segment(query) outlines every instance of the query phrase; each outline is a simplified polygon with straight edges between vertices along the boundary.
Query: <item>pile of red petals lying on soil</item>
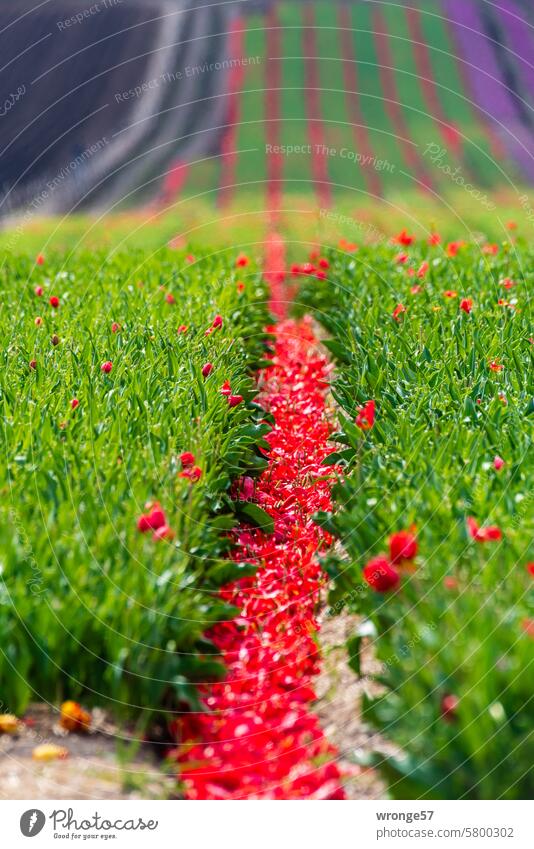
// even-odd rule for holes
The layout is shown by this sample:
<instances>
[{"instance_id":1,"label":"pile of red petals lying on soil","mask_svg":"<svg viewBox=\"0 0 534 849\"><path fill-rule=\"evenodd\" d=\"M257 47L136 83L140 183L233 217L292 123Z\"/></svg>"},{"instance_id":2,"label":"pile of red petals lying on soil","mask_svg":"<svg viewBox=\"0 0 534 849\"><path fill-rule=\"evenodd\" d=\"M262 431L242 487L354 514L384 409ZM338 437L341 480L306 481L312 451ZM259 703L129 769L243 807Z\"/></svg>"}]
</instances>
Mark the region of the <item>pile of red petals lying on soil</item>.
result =
<instances>
[{"instance_id":1,"label":"pile of red petals lying on soil","mask_svg":"<svg viewBox=\"0 0 534 849\"><path fill-rule=\"evenodd\" d=\"M276 336L274 363L262 372L262 405L274 415L276 424L268 438L270 444L269 467L256 483L255 501L274 518L275 532L271 536L254 527L242 527L236 531L235 560L258 563L257 575L243 579L223 590L224 597L241 610L237 620L216 626L210 635L220 649L228 669L226 680L206 687L203 696L207 712L187 714L176 730L182 744L173 753L179 762L186 795L189 799L343 799L344 795L333 747L328 743L310 706L316 697L311 683L319 671L316 613L324 577L315 555L331 543L330 537L311 520L315 512L331 508L329 469L320 463L333 449L326 444L332 429L324 410L329 364L318 348L310 323L285 320L273 329Z\"/></svg>"}]
</instances>

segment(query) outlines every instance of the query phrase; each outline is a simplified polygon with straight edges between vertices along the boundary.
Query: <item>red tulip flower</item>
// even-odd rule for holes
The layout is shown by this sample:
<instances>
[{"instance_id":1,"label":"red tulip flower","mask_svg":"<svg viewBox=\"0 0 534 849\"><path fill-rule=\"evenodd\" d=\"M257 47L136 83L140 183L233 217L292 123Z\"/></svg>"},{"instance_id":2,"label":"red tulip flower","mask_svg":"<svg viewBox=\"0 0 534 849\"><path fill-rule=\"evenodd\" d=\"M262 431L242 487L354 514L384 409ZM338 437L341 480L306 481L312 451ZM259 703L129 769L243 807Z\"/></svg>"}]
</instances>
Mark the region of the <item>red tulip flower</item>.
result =
<instances>
[{"instance_id":1,"label":"red tulip flower","mask_svg":"<svg viewBox=\"0 0 534 849\"><path fill-rule=\"evenodd\" d=\"M43 254L38 254L36 258L36 264L40 266L44 264L45 259Z\"/></svg>"},{"instance_id":2,"label":"red tulip flower","mask_svg":"<svg viewBox=\"0 0 534 849\"><path fill-rule=\"evenodd\" d=\"M42 317L38 316L34 319L34 324L37 326L41 326L43 322L43 321Z\"/></svg>"},{"instance_id":3,"label":"red tulip flower","mask_svg":"<svg viewBox=\"0 0 534 849\"><path fill-rule=\"evenodd\" d=\"M468 517L467 522L469 534L472 538L478 542L499 541L502 537L502 531L496 526L492 526L480 527L474 518Z\"/></svg>"},{"instance_id":4,"label":"red tulip flower","mask_svg":"<svg viewBox=\"0 0 534 849\"><path fill-rule=\"evenodd\" d=\"M49 300L50 306L55 309L59 308L60 302L59 297L55 296L51 296Z\"/></svg>"},{"instance_id":5,"label":"red tulip flower","mask_svg":"<svg viewBox=\"0 0 534 849\"><path fill-rule=\"evenodd\" d=\"M400 578L398 573L392 566L388 559L384 556L378 556L369 561L363 570L363 575L364 579L374 591L383 593L391 590L395 588L399 582Z\"/></svg>"},{"instance_id":6,"label":"red tulip flower","mask_svg":"<svg viewBox=\"0 0 534 849\"><path fill-rule=\"evenodd\" d=\"M423 278L426 274L429 268L429 263L425 260L420 266L417 272L417 277L419 278Z\"/></svg>"},{"instance_id":7,"label":"red tulip flower","mask_svg":"<svg viewBox=\"0 0 534 849\"><path fill-rule=\"evenodd\" d=\"M494 459L493 464L495 470L498 471L505 465L505 462L500 456L496 455Z\"/></svg>"},{"instance_id":8,"label":"red tulip flower","mask_svg":"<svg viewBox=\"0 0 534 849\"><path fill-rule=\"evenodd\" d=\"M150 530L155 531L167 525L165 514L160 505L156 502L147 514L142 514L138 520L137 525L138 530L142 533L146 533Z\"/></svg>"},{"instance_id":9,"label":"red tulip flower","mask_svg":"<svg viewBox=\"0 0 534 849\"><path fill-rule=\"evenodd\" d=\"M395 242L402 245L407 246L411 245L415 240L415 236L408 234L406 229L404 228L394 239Z\"/></svg>"},{"instance_id":10,"label":"red tulip flower","mask_svg":"<svg viewBox=\"0 0 534 849\"><path fill-rule=\"evenodd\" d=\"M232 408L236 407L242 403L244 399L242 395L237 394L235 395L229 395L228 398L228 404L230 408Z\"/></svg>"},{"instance_id":11,"label":"red tulip flower","mask_svg":"<svg viewBox=\"0 0 534 849\"><path fill-rule=\"evenodd\" d=\"M187 332L188 327L186 325L182 324L177 329L177 334L179 335Z\"/></svg>"},{"instance_id":12,"label":"red tulip flower","mask_svg":"<svg viewBox=\"0 0 534 849\"><path fill-rule=\"evenodd\" d=\"M153 539L156 541L164 539L172 540L175 536L175 532L166 524L159 526L154 532L153 535Z\"/></svg>"},{"instance_id":13,"label":"red tulip flower","mask_svg":"<svg viewBox=\"0 0 534 849\"><path fill-rule=\"evenodd\" d=\"M454 694L448 694L442 697L440 708L442 717L447 721L452 722L458 718L456 712L459 704L459 700Z\"/></svg>"},{"instance_id":14,"label":"red tulip flower","mask_svg":"<svg viewBox=\"0 0 534 849\"><path fill-rule=\"evenodd\" d=\"M179 473L179 477L190 480L192 482L197 482L201 478L202 474L202 470L197 466L191 466L186 468L181 472Z\"/></svg>"},{"instance_id":15,"label":"red tulip flower","mask_svg":"<svg viewBox=\"0 0 534 849\"><path fill-rule=\"evenodd\" d=\"M489 362L489 367L493 372L497 373L501 372L504 368L504 366L496 361L494 360L493 360Z\"/></svg>"},{"instance_id":16,"label":"red tulip flower","mask_svg":"<svg viewBox=\"0 0 534 849\"><path fill-rule=\"evenodd\" d=\"M120 331L121 327L119 323L115 322L113 322L111 326L111 330L114 334Z\"/></svg>"},{"instance_id":17,"label":"red tulip flower","mask_svg":"<svg viewBox=\"0 0 534 849\"><path fill-rule=\"evenodd\" d=\"M530 562L526 564L526 569L528 573L529 573L531 577L534 577L534 562Z\"/></svg>"},{"instance_id":18,"label":"red tulip flower","mask_svg":"<svg viewBox=\"0 0 534 849\"><path fill-rule=\"evenodd\" d=\"M400 531L393 534L389 539L390 560L392 564L398 564L404 561L410 561L414 559L417 554L418 548L417 542L415 536L411 533L407 531Z\"/></svg>"},{"instance_id":19,"label":"red tulip flower","mask_svg":"<svg viewBox=\"0 0 534 849\"><path fill-rule=\"evenodd\" d=\"M227 380L225 380L220 390L220 393L225 396L229 396L232 394L230 382Z\"/></svg>"},{"instance_id":20,"label":"red tulip flower","mask_svg":"<svg viewBox=\"0 0 534 849\"><path fill-rule=\"evenodd\" d=\"M72 409L75 410L79 405L79 401L77 398L73 398L70 403Z\"/></svg>"},{"instance_id":21,"label":"red tulip flower","mask_svg":"<svg viewBox=\"0 0 534 849\"><path fill-rule=\"evenodd\" d=\"M406 312L406 308L401 304L398 304L395 308L392 315L394 320L399 321L399 317L401 314Z\"/></svg>"},{"instance_id":22,"label":"red tulip flower","mask_svg":"<svg viewBox=\"0 0 534 849\"><path fill-rule=\"evenodd\" d=\"M467 298L463 298L460 302L459 308L467 314L469 314L471 311L473 307L473 303L472 299Z\"/></svg>"},{"instance_id":23,"label":"red tulip flower","mask_svg":"<svg viewBox=\"0 0 534 849\"><path fill-rule=\"evenodd\" d=\"M165 298L167 303L172 305L175 304L175 300L174 296L170 293L167 293Z\"/></svg>"},{"instance_id":24,"label":"red tulip flower","mask_svg":"<svg viewBox=\"0 0 534 849\"><path fill-rule=\"evenodd\" d=\"M213 369L213 365L211 362L207 362L202 368L202 374L204 378L207 378L212 371Z\"/></svg>"},{"instance_id":25,"label":"red tulip flower","mask_svg":"<svg viewBox=\"0 0 534 849\"><path fill-rule=\"evenodd\" d=\"M101 366L101 371L104 373L108 374L111 372L113 365L111 361L105 361Z\"/></svg>"},{"instance_id":26,"label":"red tulip flower","mask_svg":"<svg viewBox=\"0 0 534 849\"><path fill-rule=\"evenodd\" d=\"M39 285L40 286L36 286L34 291L36 296L40 298L43 294L43 287Z\"/></svg>"},{"instance_id":27,"label":"red tulip flower","mask_svg":"<svg viewBox=\"0 0 534 849\"><path fill-rule=\"evenodd\" d=\"M195 461L195 456L190 452L183 452L180 456L180 461L183 468L185 468L194 465Z\"/></svg>"},{"instance_id":28,"label":"red tulip flower","mask_svg":"<svg viewBox=\"0 0 534 849\"><path fill-rule=\"evenodd\" d=\"M216 315L212 323L212 328L216 329L223 326L223 320L221 315Z\"/></svg>"},{"instance_id":29,"label":"red tulip flower","mask_svg":"<svg viewBox=\"0 0 534 849\"><path fill-rule=\"evenodd\" d=\"M441 236L437 233L432 233L428 239L428 244L432 246L438 245L441 241Z\"/></svg>"},{"instance_id":30,"label":"red tulip flower","mask_svg":"<svg viewBox=\"0 0 534 849\"><path fill-rule=\"evenodd\" d=\"M375 400L370 400L361 408L356 418L356 425L363 430L368 430L373 427L375 419Z\"/></svg>"},{"instance_id":31,"label":"red tulip flower","mask_svg":"<svg viewBox=\"0 0 534 849\"><path fill-rule=\"evenodd\" d=\"M35 370L36 370L37 366L37 361L35 360L31 360L29 363L29 365L30 369Z\"/></svg>"},{"instance_id":32,"label":"red tulip flower","mask_svg":"<svg viewBox=\"0 0 534 849\"><path fill-rule=\"evenodd\" d=\"M239 254L236 260L236 267L244 267L248 265L249 263L249 259L245 254L241 253L242 254Z\"/></svg>"}]
</instances>

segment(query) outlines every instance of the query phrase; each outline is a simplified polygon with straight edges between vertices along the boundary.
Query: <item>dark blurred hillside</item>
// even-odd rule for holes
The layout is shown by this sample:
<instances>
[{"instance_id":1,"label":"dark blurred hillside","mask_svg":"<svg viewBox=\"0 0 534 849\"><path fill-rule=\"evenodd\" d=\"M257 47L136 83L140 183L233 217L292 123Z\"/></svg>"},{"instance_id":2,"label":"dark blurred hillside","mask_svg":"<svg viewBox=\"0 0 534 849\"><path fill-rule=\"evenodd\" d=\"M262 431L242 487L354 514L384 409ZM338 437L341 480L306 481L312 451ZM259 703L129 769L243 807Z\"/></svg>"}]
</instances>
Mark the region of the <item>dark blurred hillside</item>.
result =
<instances>
[{"instance_id":1,"label":"dark blurred hillside","mask_svg":"<svg viewBox=\"0 0 534 849\"><path fill-rule=\"evenodd\" d=\"M209 151L217 146L218 133L198 108L198 99L224 95L225 76L190 71L223 59L237 3L201 4L197 2L140 2L136 0L96 0L92 3L52 0L46 3L0 4L0 52L3 70L0 79L0 181L3 214L35 202L47 212L69 209L74 203L96 205L113 202L135 189L150 194L169 161L194 138L196 151Z\"/></svg>"}]
</instances>

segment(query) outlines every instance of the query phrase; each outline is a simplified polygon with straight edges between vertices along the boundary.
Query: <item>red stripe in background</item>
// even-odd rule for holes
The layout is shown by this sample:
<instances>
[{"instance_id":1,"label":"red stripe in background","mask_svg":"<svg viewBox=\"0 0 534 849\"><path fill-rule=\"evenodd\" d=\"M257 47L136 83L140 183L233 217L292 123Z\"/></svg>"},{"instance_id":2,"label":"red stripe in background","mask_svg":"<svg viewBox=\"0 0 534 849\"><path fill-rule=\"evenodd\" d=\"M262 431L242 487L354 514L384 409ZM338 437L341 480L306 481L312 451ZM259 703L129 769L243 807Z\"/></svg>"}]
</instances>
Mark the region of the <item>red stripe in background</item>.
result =
<instances>
[{"instance_id":1,"label":"red stripe in background","mask_svg":"<svg viewBox=\"0 0 534 849\"><path fill-rule=\"evenodd\" d=\"M274 147L280 144L280 101L279 97L281 85L280 36L279 22L276 9L273 5L266 18L267 60L265 66L266 79L265 84L265 104L266 124L265 133L268 144ZM276 224L279 213L283 188L283 158L281 153L268 152L267 157L267 208L269 212L272 226Z\"/></svg>"},{"instance_id":2,"label":"red stripe in background","mask_svg":"<svg viewBox=\"0 0 534 849\"><path fill-rule=\"evenodd\" d=\"M166 207L174 201L181 193L186 182L189 171L189 164L177 158L172 161L166 173L160 190L155 202L155 208L161 208Z\"/></svg>"},{"instance_id":3,"label":"red stripe in background","mask_svg":"<svg viewBox=\"0 0 534 849\"><path fill-rule=\"evenodd\" d=\"M311 156L312 174L319 203L321 207L329 207L331 203L331 194L329 181L326 155L320 151L325 142L320 105L320 84L317 57L317 47L315 33L315 18L313 8L309 5L305 5L303 13L304 26L302 32L303 54L305 58L305 70L306 80L304 92L306 99L308 115L308 128L310 142L312 146Z\"/></svg>"},{"instance_id":4,"label":"red stripe in background","mask_svg":"<svg viewBox=\"0 0 534 849\"><path fill-rule=\"evenodd\" d=\"M373 24L379 71L384 97L383 101L385 110L396 134L398 143L402 151L406 164L424 188L429 190L433 188L431 179L423 167L416 149L409 141L410 134L403 115L396 85L389 42L389 36L384 18L380 11L373 10Z\"/></svg>"},{"instance_id":5,"label":"red stripe in background","mask_svg":"<svg viewBox=\"0 0 534 849\"><path fill-rule=\"evenodd\" d=\"M429 117L434 118L444 144L452 149L454 155L463 160L465 170L467 171L462 138L458 128L448 120L442 108L433 73L429 50L421 26L421 13L419 9L407 7L405 12L414 52L414 57L423 95L427 108Z\"/></svg>"},{"instance_id":6,"label":"red stripe in background","mask_svg":"<svg viewBox=\"0 0 534 849\"><path fill-rule=\"evenodd\" d=\"M240 102L245 73L245 66L240 63L230 69L227 97L228 101L227 126L221 141L221 168L219 190L217 200L218 205L222 207L228 206L232 199L235 191L237 154L236 150L238 127L240 119ZM238 16L232 23L229 35L229 48L228 53L230 58L240 58L244 55L245 27L244 20Z\"/></svg>"},{"instance_id":7,"label":"red stripe in background","mask_svg":"<svg viewBox=\"0 0 534 849\"><path fill-rule=\"evenodd\" d=\"M353 131L357 148L361 151L368 161L374 158L368 131L361 111L358 90L358 78L352 36L352 26L348 6L340 5L338 13L338 23L340 30L341 51L345 85L348 117L353 127ZM372 168L364 171L364 176L370 193L378 197L383 196L382 182L378 173Z\"/></svg>"}]
</instances>

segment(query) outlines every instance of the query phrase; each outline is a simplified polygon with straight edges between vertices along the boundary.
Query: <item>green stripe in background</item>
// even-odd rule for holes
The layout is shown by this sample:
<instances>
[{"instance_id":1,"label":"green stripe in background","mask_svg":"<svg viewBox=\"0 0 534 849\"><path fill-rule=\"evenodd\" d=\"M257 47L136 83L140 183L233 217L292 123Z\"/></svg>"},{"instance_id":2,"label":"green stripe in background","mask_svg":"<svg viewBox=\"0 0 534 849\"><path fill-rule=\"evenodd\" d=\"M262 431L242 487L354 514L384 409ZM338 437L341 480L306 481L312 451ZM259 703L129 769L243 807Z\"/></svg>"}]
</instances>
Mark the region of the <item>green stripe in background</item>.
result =
<instances>
[{"instance_id":1,"label":"green stripe in background","mask_svg":"<svg viewBox=\"0 0 534 849\"><path fill-rule=\"evenodd\" d=\"M335 195L350 193L351 188L366 189L366 183L361 167L357 162L357 147L347 108L347 101L343 71L343 62L338 24L338 4L318 3L315 7L317 58L321 91L320 103L326 144L336 151L327 157L328 171L332 186L332 190Z\"/></svg>"},{"instance_id":2,"label":"green stripe in background","mask_svg":"<svg viewBox=\"0 0 534 849\"><path fill-rule=\"evenodd\" d=\"M248 28L244 40L243 54L249 64L245 66L239 105L239 127L236 134L236 149L240 151L252 151L239 154L236 170L236 183L240 184L236 190L238 192L251 192L263 193L266 176L266 157L265 148L266 138L265 115L266 55L265 18L256 16L246 18Z\"/></svg>"},{"instance_id":3,"label":"green stripe in background","mask_svg":"<svg viewBox=\"0 0 534 849\"><path fill-rule=\"evenodd\" d=\"M355 55L361 108L363 119L367 126L371 147L376 158L384 161L390 166L380 172L385 194L402 189L415 189L414 183L401 174L399 170L406 170L406 166L400 152L394 129L384 108L383 99L384 95L380 81L372 18L372 8L364 3L359 3L351 7L351 18L353 30L353 51Z\"/></svg>"},{"instance_id":4,"label":"green stripe in background","mask_svg":"<svg viewBox=\"0 0 534 849\"><path fill-rule=\"evenodd\" d=\"M280 131L280 145L309 145L306 103L304 91L306 83L304 62L302 54L302 14L300 4L287 4L278 6L278 16L280 25L284 28L281 35L281 52L282 58L280 105L281 122ZM297 153L284 158L283 176L285 193L296 194L303 192L313 192L311 169L311 158L309 154Z\"/></svg>"}]
</instances>

